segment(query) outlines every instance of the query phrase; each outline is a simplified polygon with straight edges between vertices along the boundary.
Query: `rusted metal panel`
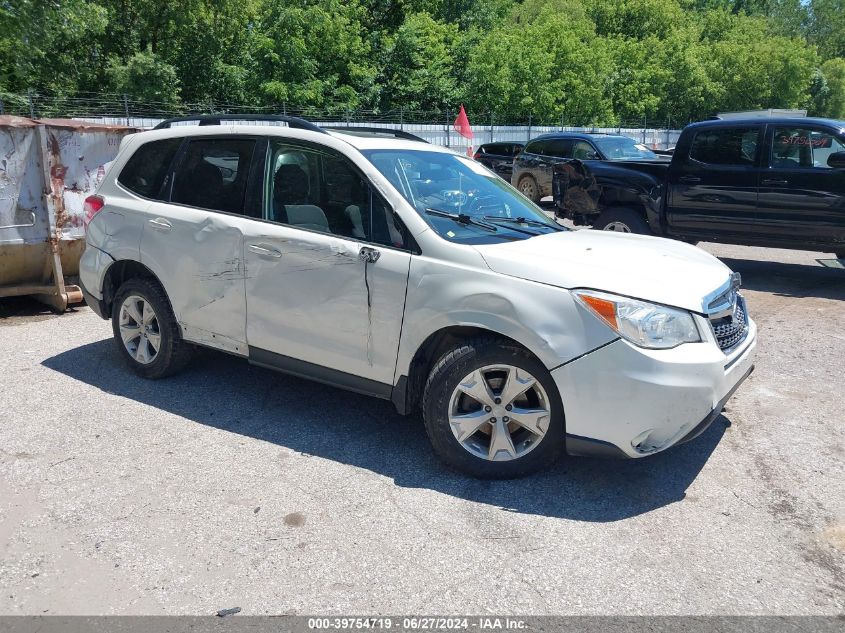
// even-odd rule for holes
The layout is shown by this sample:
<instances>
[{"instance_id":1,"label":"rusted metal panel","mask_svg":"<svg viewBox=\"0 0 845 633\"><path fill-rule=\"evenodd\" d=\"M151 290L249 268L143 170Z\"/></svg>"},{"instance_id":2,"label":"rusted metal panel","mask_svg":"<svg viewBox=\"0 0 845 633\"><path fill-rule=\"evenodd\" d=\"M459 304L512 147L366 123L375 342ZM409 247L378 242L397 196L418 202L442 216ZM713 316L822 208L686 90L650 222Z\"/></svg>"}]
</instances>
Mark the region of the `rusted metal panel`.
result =
<instances>
[{"instance_id":1,"label":"rusted metal panel","mask_svg":"<svg viewBox=\"0 0 845 633\"><path fill-rule=\"evenodd\" d=\"M122 138L135 130L122 126L107 125L62 119L33 120L22 117L0 116L0 297L21 294L23 287L40 287L50 303L61 310L68 299L79 297L78 293L65 288L64 275L77 275L79 259L84 249L84 199L95 191L117 153Z\"/></svg>"}]
</instances>

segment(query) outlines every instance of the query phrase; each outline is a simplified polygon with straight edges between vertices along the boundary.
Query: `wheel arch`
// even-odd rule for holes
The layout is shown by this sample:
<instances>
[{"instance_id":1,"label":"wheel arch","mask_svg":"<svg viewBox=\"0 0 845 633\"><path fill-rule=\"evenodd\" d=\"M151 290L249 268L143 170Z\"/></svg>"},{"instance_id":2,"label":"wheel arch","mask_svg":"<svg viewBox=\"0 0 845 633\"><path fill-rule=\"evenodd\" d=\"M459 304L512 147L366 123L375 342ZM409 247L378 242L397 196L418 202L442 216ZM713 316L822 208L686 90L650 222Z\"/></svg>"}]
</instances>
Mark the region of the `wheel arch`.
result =
<instances>
[{"instance_id":1,"label":"wheel arch","mask_svg":"<svg viewBox=\"0 0 845 633\"><path fill-rule=\"evenodd\" d=\"M124 259L118 260L111 264L104 274L102 285L103 304L106 309L106 314L110 315L115 297L121 285L130 279L135 278L151 279L161 287L169 303L170 299L159 278L146 266L135 260Z\"/></svg>"},{"instance_id":2,"label":"wheel arch","mask_svg":"<svg viewBox=\"0 0 845 633\"><path fill-rule=\"evenodd\" d=\"M400 375L394 387L391 399L400 414L410 414L419 408L426 381L432 368L447 350L454 349L462 342L483 337L497 338L509 344L520 347L544 364L542 359L524 343L493 329L476 325L449 325L441 328L429 334L417 348L405 372Z\"/></svg>"}]
</instances>

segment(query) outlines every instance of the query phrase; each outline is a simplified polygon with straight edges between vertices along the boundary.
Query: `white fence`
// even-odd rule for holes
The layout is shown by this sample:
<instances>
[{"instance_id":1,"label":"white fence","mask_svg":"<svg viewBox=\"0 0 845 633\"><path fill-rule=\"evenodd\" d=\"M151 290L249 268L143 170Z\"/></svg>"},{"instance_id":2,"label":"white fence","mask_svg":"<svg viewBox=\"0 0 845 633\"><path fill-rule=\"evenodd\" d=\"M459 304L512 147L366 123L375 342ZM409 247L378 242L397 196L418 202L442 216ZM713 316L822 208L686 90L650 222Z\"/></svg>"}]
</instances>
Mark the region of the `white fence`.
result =
<instances>
[{"instance_id":1,"label":"white fence","mask_svg":"<svg viewBox=\"0 0 845 633\"><path fill-rule=\"evenodd\" d=\"M501 141L525 142L539 135L558 131L621 134L632 138L653 149L666 149L675 146L682 130L672 129L638 128L618 128L539 126L521 126L473 125L474 137L471 141L462 137L449 126L442 124L392 123L357 121L348 125L403 130L434 144L451 147L458 151L467 151L471 145L474 149L486 143ZM152 128L163 120L159 118L123 117L87 117L80 120L116 125L127 125L142 128ZM343 128L347 124L343 122L313 121L317 125ZM275 122L251 122L255 124L280 125Z\"/></svg>"}]
</instances>

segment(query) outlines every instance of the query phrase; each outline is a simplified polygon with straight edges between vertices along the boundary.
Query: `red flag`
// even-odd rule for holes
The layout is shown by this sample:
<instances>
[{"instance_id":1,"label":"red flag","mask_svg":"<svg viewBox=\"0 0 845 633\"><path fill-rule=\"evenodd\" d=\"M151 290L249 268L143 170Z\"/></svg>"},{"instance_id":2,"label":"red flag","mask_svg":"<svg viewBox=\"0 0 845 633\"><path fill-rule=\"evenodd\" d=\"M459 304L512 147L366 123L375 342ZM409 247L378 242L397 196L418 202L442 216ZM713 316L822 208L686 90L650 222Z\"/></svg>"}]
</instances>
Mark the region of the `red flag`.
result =
<instances>
[{"instance_id":1,"label":"red flag","mask_svg":"<svg viewBox=\"0 0 845 633\"><path fill-rule=\"evenodd\" d=\"M469 139L473 139L473 132L465 110L463 105L461 105L459 113L453 124L454 130L459 133L463 137Z\"/></svg>"}]
</instances>

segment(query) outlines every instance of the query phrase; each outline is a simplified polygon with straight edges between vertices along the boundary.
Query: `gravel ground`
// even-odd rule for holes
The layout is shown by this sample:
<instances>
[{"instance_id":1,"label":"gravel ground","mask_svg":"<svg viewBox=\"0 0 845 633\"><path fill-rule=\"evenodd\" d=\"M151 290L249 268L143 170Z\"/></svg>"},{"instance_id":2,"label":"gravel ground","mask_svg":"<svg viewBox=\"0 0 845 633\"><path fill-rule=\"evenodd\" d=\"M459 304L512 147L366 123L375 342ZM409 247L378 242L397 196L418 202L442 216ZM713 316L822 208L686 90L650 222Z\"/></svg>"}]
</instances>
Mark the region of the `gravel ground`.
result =
<instances>
[{"instance_id":1,"label":"gravel ground","mask_svg":"<svg viewBox=\"0 0 845 633\"><path fill-rule=\"evenodd\" d=\"M419 419L397 417L390 404L259 369L233 357L204 352L188 372L166 381L145 382L124 369L110 339L110 326L83 306L58 318L23 300L0 302L0 549L0 614L206 614L237 605L246 614L419 614L842 614L845 601L845 406L845 271L822 268L815 253L704 245L742 275L750 308L761 329L757 368L710 430L693 442L647 459L623 463L571 457L542 475L511 482L479 482L447 472L432 455Z\"/></svg>"}]
</instances>

